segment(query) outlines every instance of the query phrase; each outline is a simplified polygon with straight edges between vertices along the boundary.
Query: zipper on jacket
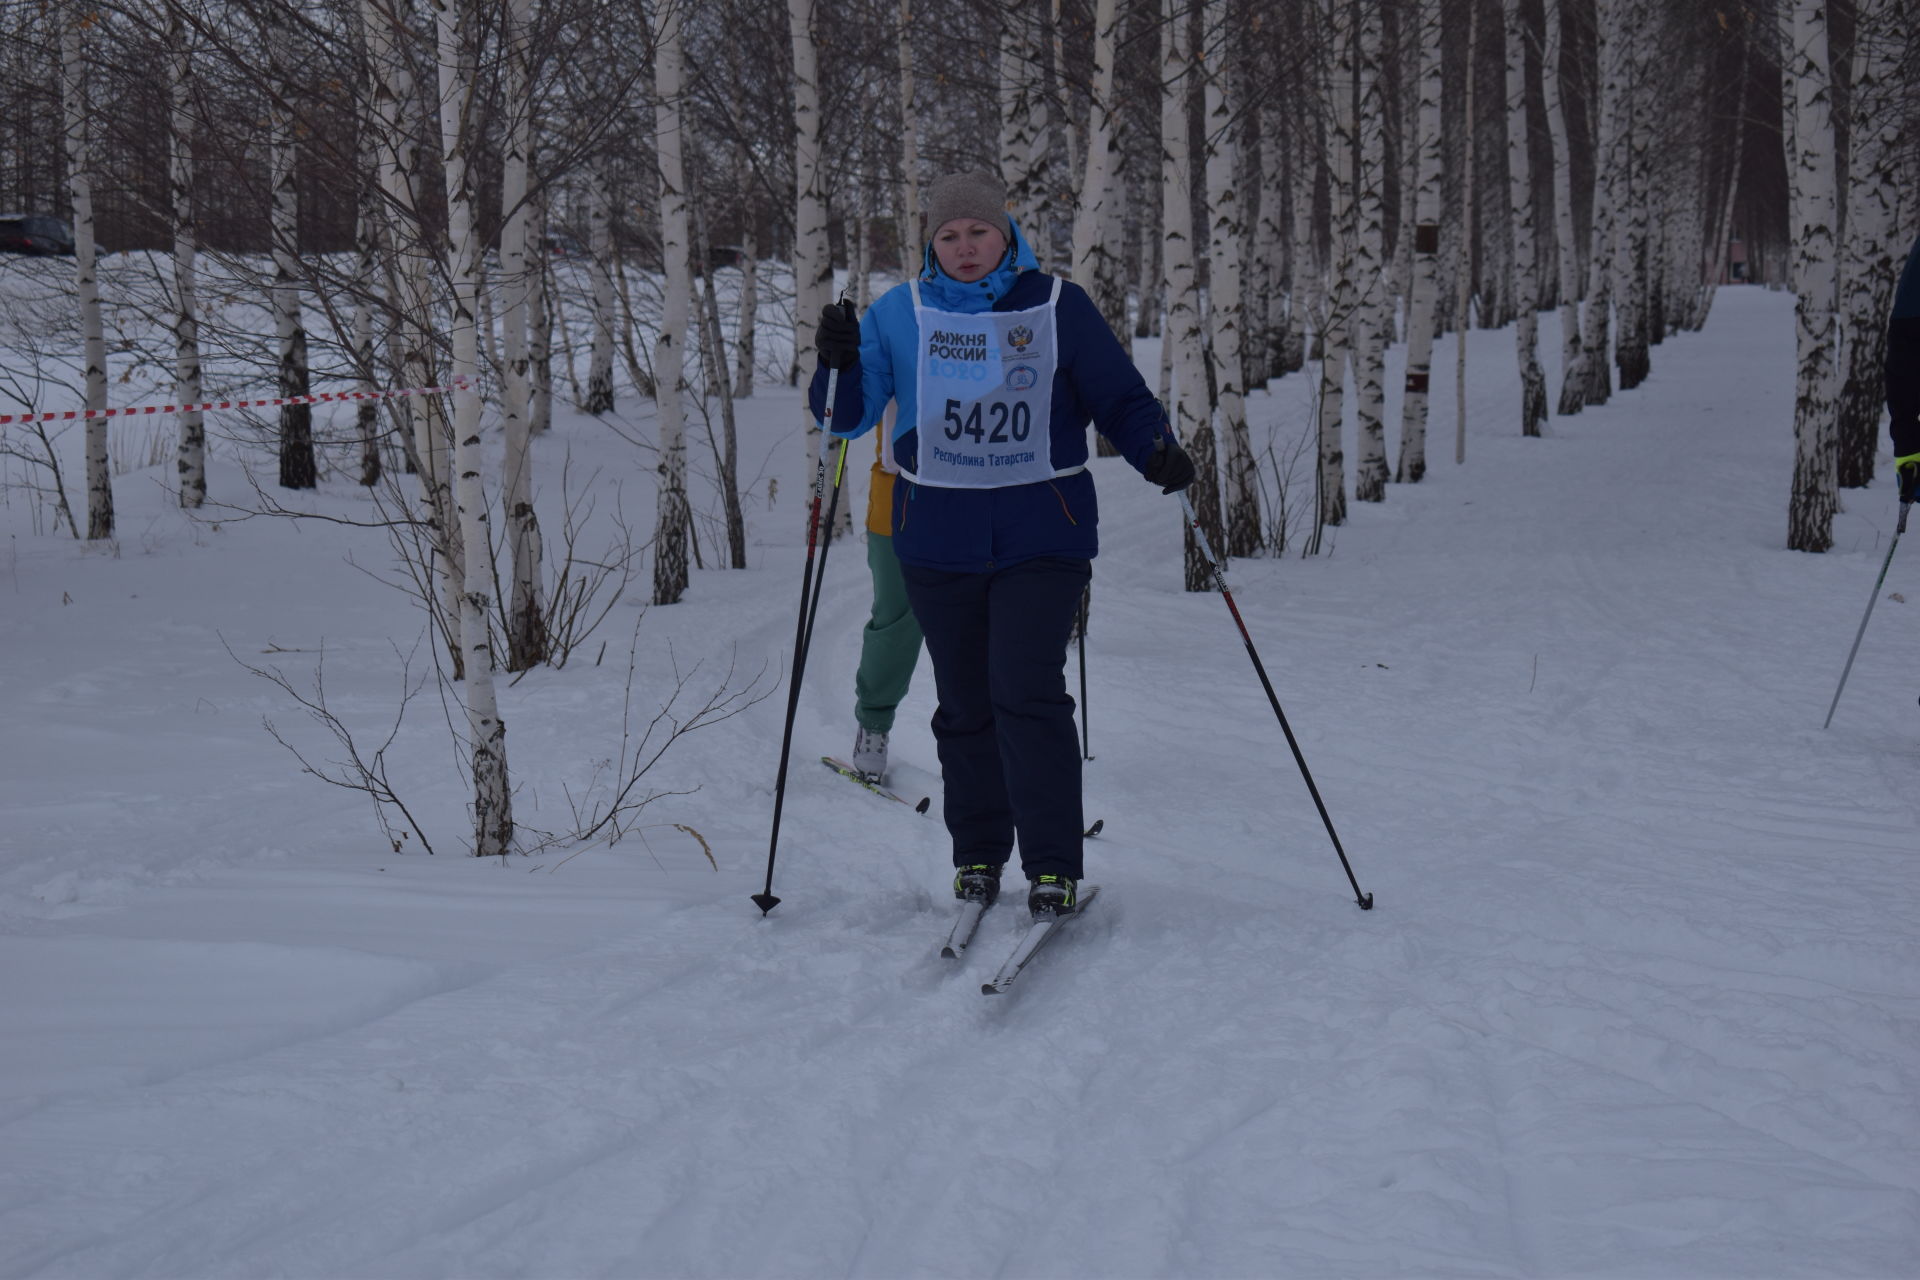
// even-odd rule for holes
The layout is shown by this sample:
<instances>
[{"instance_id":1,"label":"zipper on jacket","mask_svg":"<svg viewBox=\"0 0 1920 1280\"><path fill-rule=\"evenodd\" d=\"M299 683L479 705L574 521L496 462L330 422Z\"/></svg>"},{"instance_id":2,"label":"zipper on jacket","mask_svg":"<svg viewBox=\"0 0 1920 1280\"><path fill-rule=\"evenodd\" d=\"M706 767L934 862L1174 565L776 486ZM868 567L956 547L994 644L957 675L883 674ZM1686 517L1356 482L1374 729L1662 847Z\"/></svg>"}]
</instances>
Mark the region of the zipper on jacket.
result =
<instances>
[{"instance_id":1,"label":"zipper on jacket","mask_svg":"<svg viewBox=\"0 0 1920 1280\"><path fill-rule=\"evenodd\" d=\"M1069 523L1077 527L1078 522L1073 516L1064 495L1053 481L1049 479L1048 484L1055 494Z\"/></svg>"}]
</instances>

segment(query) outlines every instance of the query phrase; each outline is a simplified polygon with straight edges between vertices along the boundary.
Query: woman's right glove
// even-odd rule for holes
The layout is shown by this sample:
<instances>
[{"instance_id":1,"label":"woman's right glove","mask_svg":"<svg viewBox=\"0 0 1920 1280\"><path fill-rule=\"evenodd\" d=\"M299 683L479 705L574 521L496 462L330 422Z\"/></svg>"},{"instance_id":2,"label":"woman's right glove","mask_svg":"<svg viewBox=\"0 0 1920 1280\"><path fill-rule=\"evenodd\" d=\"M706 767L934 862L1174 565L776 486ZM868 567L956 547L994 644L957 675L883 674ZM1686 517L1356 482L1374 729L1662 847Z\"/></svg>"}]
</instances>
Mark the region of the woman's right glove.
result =
<instances>
[{"instance_id":1,"label":"woman's right glove","mask_svg":"<svg viewBox=\"0 0 1920 1280\"><path fill-rule=\"evenodd\" d=\"M1170 494L1188 487L1195 478L1196 472L1191 458L1170 435L1161 435L1142 472L1145 480L1163 486L1163 494Z\"/></svg>"},{"instance_id":2,"label":"woman's right glove","mask_svg":"<svg viewBox=\"0 0 1920 1280\"><path fill-rule=\"evenodd\" d=\"M852 303L829 303L822 308L821 317L815 336L815 344L823 368L845 371L858 361L861 341L860 327Z\"/></svg>"}]
</instances>

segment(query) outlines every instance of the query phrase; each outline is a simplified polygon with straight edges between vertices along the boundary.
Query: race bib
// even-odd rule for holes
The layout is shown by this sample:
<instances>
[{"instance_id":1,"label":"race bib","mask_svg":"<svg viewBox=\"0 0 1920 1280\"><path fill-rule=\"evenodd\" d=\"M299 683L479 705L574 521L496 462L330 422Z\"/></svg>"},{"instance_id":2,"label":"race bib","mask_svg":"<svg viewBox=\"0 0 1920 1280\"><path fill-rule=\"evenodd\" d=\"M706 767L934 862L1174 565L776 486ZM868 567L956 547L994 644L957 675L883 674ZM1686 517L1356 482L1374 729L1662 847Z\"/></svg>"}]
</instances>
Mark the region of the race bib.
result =
<instances>
[{"instance_id":1,"label":"race bib","mask_svg":"<svg viewBox=\"0 0 1920 1280\"><path fill-rule=\"evenodd\" d=\"M1026 311L961 314L922 306L917 281L911 283L919 342L917 354L918 454L916 471L905 474L916 483L951 488L991 488L1033 483L1083 469L1054 470L1050 459L1052 386L1057 364L1055 312L1061 284L1056 279L1046 304Z\"/></svg>"}]
</instances>

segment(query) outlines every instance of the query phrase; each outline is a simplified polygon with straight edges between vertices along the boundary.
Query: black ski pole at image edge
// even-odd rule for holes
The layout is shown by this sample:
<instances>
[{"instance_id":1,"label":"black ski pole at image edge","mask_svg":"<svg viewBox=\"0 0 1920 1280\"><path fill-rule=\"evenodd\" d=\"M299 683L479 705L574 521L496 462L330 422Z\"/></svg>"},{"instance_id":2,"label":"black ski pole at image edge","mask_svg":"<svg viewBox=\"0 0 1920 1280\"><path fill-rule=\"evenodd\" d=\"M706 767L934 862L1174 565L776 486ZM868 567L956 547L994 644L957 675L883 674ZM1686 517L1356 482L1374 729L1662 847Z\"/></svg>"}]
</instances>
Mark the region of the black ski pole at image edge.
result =
<instances>
[{"instance_id":1,"label":"black ski pole at image edge","mask_svg":"<svg viewBox=\"0 0 1920 1280\"><path fill-rule=\"evenodd\" d=\"M1829 727L1846 683L1892 559L1900 537L1906 529L1910 501L1902 501L1900 508L1896 529L1890 541L1888 550L1884 558L1864 615L1858 629L1841 677L1822 728Z\"/></svg>"},{"instance_id":2,"label":"black ski pole at image edge","mask_svg":"<svg viewBox=\"0 0 1920 1280\"><path fill-rule=\"evenodd\" d=\"M1184 489L1178 493L1188 527L1193 533L1210 567L1215 586L1225 601L1238 629L1260 681L1274 711L1312 798L1356 896L1357 904L1364 910L1373 909L1373 894L1361 891L1329 815L1248 630L1227 585L1223 568L1199 523L1197 515Z\"/></svg>"},{"instance_id":3,"label":"black ski pole at image edge","mask_svg":"<svg viewBox=\"0 0 1920 1280\"><path fill-rule=\"evenodd\" d=\"M815 475L809 523L802 593L797 622L788 698L775 793L765 889L751 898L766 915L782 900L772 894L773 877L795 717L820 586L824 579L826 548L819 536L822 527L821 504L828 466L824 439ZM847 440L841 439L833 471L832 496L825 523L830 535L824 542L831 544L830 531L844 470ZM831 369L826 388L823 430L830 430L840 370ZM815 569L816 546L819 550L818 573Z\"/></svg>"}]
</instances>

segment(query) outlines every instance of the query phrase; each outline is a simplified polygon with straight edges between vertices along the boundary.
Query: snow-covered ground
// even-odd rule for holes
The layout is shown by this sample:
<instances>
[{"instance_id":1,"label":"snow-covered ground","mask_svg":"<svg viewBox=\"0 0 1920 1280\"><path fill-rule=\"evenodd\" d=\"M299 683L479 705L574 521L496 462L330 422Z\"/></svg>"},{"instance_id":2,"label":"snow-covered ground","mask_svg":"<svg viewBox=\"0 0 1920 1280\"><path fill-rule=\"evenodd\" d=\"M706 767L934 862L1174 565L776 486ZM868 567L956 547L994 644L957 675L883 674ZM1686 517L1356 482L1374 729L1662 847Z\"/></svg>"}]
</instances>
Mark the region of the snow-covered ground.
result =
<instances>
[{"instance_id":1,"label":"snow-covered ground","mask_svg":"<svg viewBox=\"0 0 1920 1280\"><path fill-rule=\"evenodd\" d=\"M1645 387L1521 440L1511 333L1473 334L1467 464L1452 463L1452 339L1436 369L1431 474L1353 512L1325 556L1236 562L1231 582L1374 911L1359 910L1221 599L1181 591L1178 507L1113 459L1095 462L1105 516L1088 647L1090 872L1103 894L1009 997L979 994L1020 913L996 912L961 966L937 956L951 908L924 668L895 732L901 790L935 796L932 818L870 796L810 762L851 745L851 681L867 589L858 540L835 544L799 712L770 917L749 900L763 885L803 540L798 394L769 388L741 407L751 568L697 571L686 603L644 610L650 566L574 660L502 689L521 821L553 831L605 789L624 721L724 687L768 696L677 743L644 782L660 795L621 843L484 863L460 855L464 789L438 697L416 700L390 758L440 853L390 847L361 797L305 777L260 721L326 759L338 756L282 691L240 665L275 666L306 690L324 647L327 702L371 743L386 735L420 614L392 587L384 538L319 520L186 518L170 503L165 465L119 478L120 538L109 550L33 533L23 497L0 509L0 1202L0 1276L869 1277L1912 1276L1920 1266L1920 544L1895 559L1832 729L1820 725L1893 527L1890 485L1848 495L1832 555L1784 552L1794 348L1788 295L1727 289L1703 332L1669 339ZM560 472L644 535L651 527L651 454L566 411L538 452L548 529L560 525ZM1297 434L1305 378L1253 398L1257 433ZM213 497L246 506L240 448L215 453ZM365 513L360 492L339 477L309 499L318 514ZM620 427L644 440L651 410L627 397Z\"/></svg>"}]
</instances>

